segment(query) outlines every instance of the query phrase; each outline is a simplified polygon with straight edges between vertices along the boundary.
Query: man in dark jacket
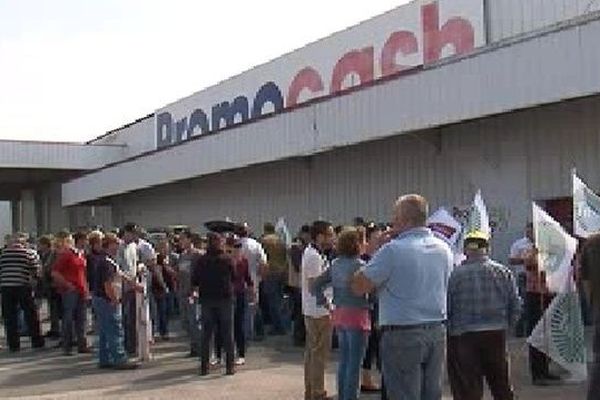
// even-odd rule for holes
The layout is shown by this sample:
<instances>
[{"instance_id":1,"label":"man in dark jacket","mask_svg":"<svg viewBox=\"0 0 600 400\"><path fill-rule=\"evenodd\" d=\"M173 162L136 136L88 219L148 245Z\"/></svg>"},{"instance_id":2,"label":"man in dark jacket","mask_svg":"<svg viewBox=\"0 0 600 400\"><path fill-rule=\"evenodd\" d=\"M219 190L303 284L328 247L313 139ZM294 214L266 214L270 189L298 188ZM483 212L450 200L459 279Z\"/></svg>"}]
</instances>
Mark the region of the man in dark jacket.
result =
<instances>
[{"instance_id":1,"label":"man in dark jacket","mask_svg":"<svg viewBox=\"0 0 600 400\"><path fill-rule=\"evenodd\" d=\"M226 356L226 375L234 375L234 348L232 327L233 321L233 298L234 264L233 259L224 252L224 239L222 235L215 233L209 233L207 253L199 258L192 267L191 286L196 289L200 300L202 315L201 319L203 329L201 341L201 367L200 376L208 375L209 365L210 343L215 332L221 336L219 342L223 344ZM221 328L216 330L216 325Z\"/></svg>"}]
</instances>

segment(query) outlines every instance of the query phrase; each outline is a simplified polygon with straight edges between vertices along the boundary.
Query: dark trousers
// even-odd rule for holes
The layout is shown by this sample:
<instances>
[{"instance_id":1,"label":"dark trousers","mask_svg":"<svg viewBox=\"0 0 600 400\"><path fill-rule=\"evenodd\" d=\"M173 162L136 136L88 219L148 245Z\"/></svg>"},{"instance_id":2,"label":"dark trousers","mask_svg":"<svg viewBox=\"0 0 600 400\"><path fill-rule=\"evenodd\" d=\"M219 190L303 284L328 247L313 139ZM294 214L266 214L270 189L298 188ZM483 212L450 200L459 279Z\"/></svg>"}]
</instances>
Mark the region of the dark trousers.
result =
<instances>
[{"instance_id":1,"label":"dark trousers","mask_svg":"<svg viewBox=\"0 0 600 400\"><path fill-rule=\"evenodd\" d=\"M526 310L528 325L527 335L530 335L535 327L542 317L543 313L550 303L553 297L549 295L541 295L537 293L528 292L526 298ZM549 359L545 354L534 347L530 345L529 348L529 363L531 376L533 380L544 379L549 375Z\"/></svg>"},{"instance_id":2,"label":"dark trousers","mask_svg":"<svg viewBox=\"0 0 600 400\"><path fill-rule=\"evenodd\" d=\"M156 308L155 316L156 320L153 323L158 334L163 337L167 336L169 332L168 325L168 299L166 294L161 296L155 296L155 300Z\"/></svg>"},{"instance_id":3,"label":"dark trousers","mask_svg":"<svg viewBox=\"0 0 600 400\"><path fill-rule=\"evenodd\" d=\"M50 333L56 336L60 335L62 331L61 329L62 309L62 300L60 294L55 291L57 290L51 289L48 295L48 302L50 318Z\"/></svg>"},{"instance_id":4,"label":"dark trousers","mask_svg":"<svg viewBox=\"0 0 600 400\"><path fill-rule=\"evenodd\" d=\"M203 301L201 307L202 311L201 315L202 327L201 350L201 371L207 374L209 366L210 345L218 323L220 328L219 331L220 341L223 345L226 357L226 365L227 371L233 371L234 354L233 331L233 308L232 299L227 300L213 301Z\"/></svg>"},{"instance_id":5,"label":"dark trousers","mask_svg":"<svg viewBox=\"0 0 600 400\"><path fill-rule=\"evenodd\" d=\"M81 294L76 291L69 291L62 295L63 314L62 325L63 332L62 335L62 342L64 350L69 351L73 344L73 333L75 333L78 348L83 349L87 347L87 342L85 334L85 320L87 306Z\"/></svg>"},{"instance_id":6,"label":"dark trousers","mask_svg":"<svg viewBox=\"0 0 600 400\"><path fill-rule=\"evenodd\" d=\"M19 308L23 310L31 339L33 348L44 346L44 340L40 332L40 325L38 309L34 299L31 287L22 286L20 287L4 287L1 289L2 295L2 312L4 320L6 336L9 349L15 351L20 349L20 336L18 330L18 312Z\"/></svg>"},{"instance_id":7,"label":"dark trousers","mask_svg":"<svg viewBox=\"0 0 600 400\"><path fill-rule=\"evenodd\" d=\"M600 311L597 311L597 314L595 318L594 338L593 349L593 357L592 368L590 373L587 400L596 400L600 393Z\"/></svg>"},{"instance_id":8,"label":"dark trousers","mask_svg":"<svg viewBox=\"0 0 600 400\"><path fill-rule=\"evenodd\" d=\"M292 313L293 337L294 344L298 346L303 346L305 342L306 331L305 328L304 317L302 314L302 297L300 288L290 287L290 292L292 304Z\"/></svg>"},{"instance_id":9,"label":"dark trousers","mask_svg":"<svg viewBox=\"0 0 600 400\"><path fill-rule=\"evenodd\" d=\"M123 320L124 338L125 350L130 355L135 355L137 352L137 317L136 294L134 291L125 291L123 296L122 303L123 308L122 310Z\"/></svg>"},{"instance_id":10,"label":"dark trousers","mask_svg":"<svg viewBox=\"0 0 600 400\"><path fill-rule=\"evenodd\" d=\"M509 364L506 347L506 333L502 330L497 331L471 332L459 336L449 337L447 358L448 366L448 371L452 393L455 400L481 400L483 396L483 379L485 379L495 400L513 400L514 394L510 382Z\"/></svg>"},{"instance_id":11,"label":"dark trousers","mask_svg":"<svg viewBox=\"0 0 600 400\"><path fill-rule=\"evenodd\" d=\"M283 297L283 279L277 275L269 276L262 282L264 293L272 330L271 333L279 334L286 332L283 323L282 309Z\"/></svg>"},{"instance_id":12,"label":"dark trousers","mask_svg":"<svg viewBox=\"0 0 600 400\"><path fill-rule=\"evenodd\" d=\"M236 295L236 300L234 314L234 337L238 355L240 357L245 358L246 348L246 343L245 326L247 307L247 302L246 293Z\"/></svg>"}]
</instances>

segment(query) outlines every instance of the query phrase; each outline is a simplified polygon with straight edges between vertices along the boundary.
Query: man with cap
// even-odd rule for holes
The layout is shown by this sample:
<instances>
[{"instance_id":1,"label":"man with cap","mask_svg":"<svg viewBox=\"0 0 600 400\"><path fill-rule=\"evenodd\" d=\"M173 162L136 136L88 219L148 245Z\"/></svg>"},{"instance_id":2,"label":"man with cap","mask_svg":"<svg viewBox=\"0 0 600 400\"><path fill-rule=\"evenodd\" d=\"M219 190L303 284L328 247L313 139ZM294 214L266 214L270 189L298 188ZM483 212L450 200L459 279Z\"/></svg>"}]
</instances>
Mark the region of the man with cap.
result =
<instances>
[{"instance_id":1,"label":"man with cap","mask_svg":"<svg viewBox=\"0 0 600 400\"><path fill-rule=\"evenodd\" d=\"M494 261L489 258L489 238L487 234L477 231L467 233L464 243L466 259L463 264L455 269L450 278L448 290L448 331L449 335L448 358L448 366L451 388L454 399L483 399L483 378L485 378L495 400L512 400L514 395L510 380L509 366L506 345L506 338L509 327L514 325L520 316L521 304L513 274L510 269Z\"/></svg>"}]
</instances>

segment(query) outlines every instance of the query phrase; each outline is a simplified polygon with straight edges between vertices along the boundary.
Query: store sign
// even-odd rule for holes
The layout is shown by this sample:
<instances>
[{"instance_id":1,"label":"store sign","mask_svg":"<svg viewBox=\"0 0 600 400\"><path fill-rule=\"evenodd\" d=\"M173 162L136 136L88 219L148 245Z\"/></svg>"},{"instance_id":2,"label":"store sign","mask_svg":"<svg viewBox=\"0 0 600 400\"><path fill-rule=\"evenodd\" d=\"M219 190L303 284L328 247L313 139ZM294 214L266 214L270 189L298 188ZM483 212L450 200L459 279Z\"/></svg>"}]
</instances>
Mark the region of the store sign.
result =
<instances>
[{"instance_id":1,"label":"store sign","mask_svg":"<svg viewBox=\"0 0 600 400\"><path fill-rule=\"evenodd\" d=\"M157 148L178 144L199 135L213 132L300 104L312 99L335 94L412 68L433 63L447 56L467 53L485 44L483 0L418 0L408 4L274 60L156 111L155 115L156 141Z\"/></svg>"}]
</instances>

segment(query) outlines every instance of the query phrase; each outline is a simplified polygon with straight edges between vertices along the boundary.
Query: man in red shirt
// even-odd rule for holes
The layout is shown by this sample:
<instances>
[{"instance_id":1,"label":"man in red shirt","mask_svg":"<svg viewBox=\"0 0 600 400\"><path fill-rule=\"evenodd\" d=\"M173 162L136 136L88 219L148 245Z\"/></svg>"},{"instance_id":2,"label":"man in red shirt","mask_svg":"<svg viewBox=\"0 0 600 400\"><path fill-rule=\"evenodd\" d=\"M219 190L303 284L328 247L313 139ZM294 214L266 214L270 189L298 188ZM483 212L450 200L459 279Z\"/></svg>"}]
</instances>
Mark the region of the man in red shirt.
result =
<instances>
[{"instance_id":1,"label":"man in red shirt","mask_svg":"<svg viewBox=\"0 0 600 400\"><path fill-rule=\"evenodd\" d=\"M78 353L91 353L85 334L85 304L89 298L89 290L86 275L86 259L84 254L75 248L72 236L67 232L60 232L56 237L56 244L57 258L52 269L52 277L57 288L62 297L63 309L63 332L62 343L65 355L72 356L73 329L77 335Z\"/></svg>"}]
</instances>

